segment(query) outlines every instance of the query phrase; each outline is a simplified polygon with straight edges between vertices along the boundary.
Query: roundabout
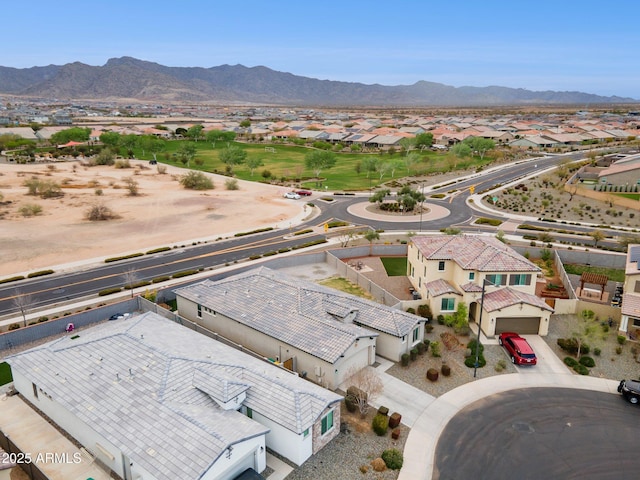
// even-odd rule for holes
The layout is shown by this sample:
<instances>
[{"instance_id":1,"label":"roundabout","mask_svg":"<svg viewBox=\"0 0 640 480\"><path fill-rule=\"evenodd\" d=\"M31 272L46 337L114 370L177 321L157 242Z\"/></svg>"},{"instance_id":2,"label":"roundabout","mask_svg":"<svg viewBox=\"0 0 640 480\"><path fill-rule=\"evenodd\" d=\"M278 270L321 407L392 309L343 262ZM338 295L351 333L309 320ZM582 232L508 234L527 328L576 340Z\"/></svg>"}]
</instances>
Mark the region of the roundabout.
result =
<instances>
[{"instance_id":1,"label":"roundabout","mask_svg":"<svg viewBox=\"0 0 640 480\"><path fill-rule=\"evenodd\" d=\"M421 214L380 213L371 211L368 207L372 207L372 203L365 201L350 205L347 210L351 215L361 218L378 221L402 223L413 223L423 221L423 222L445 218L451 214L451 211L443 206L431 203L423 203L423 207L426 211Z\"/></svg>"}]
</instances>

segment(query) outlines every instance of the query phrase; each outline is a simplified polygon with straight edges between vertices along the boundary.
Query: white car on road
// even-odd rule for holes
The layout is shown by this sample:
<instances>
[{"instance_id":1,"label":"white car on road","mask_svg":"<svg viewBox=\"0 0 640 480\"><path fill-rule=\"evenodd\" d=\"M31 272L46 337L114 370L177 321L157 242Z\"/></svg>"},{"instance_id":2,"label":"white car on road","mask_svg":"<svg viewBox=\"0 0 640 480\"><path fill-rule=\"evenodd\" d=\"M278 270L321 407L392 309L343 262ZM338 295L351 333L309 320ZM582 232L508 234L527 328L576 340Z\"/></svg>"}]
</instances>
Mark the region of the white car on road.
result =
<instances>
[{"instance_id":1,"label":"white car on road","mask_svg":"<svg viewBox=\"0 0 640 480\"><path fill-rule=\"evenodd\" d=\"M300 199L301 197L298 193L294 192L288 192L284 194L284 198L293 199Z\"/></svg>"}]
</instances>

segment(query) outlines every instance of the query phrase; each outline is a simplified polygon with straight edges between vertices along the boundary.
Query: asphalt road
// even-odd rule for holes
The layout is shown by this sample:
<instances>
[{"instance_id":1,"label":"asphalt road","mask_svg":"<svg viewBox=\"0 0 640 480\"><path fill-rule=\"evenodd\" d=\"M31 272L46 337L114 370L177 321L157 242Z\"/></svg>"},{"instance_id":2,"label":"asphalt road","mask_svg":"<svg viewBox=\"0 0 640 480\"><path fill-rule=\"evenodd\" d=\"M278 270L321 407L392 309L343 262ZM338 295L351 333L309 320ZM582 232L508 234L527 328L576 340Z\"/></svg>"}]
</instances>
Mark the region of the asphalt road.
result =
<instances>
[{"instance_id":1,"label":"asphalt road","mask_svg":"<svg viewBox=\"0 0 640 480\"><path fill-rule=\"evenodd\" d=\"M434 480L484 479L489 480L511 479L524 480L575 479L588 480L637 478L640 471L640 456L638 452L638 423L640 408L625 401L622 396L593 391L556 388L530 388L510 391L484 398L462 410L448 423L438 441L435 457Z\"/></svg>"},{"instance_id":2,"label":"asphalt road","mask_svg":"<svg viewBox=\"0 0 640 480\"><path fill-rule=\"evenodd\" d=\"M302 244L322 237L317 235L291 239L284 238L290 231L281 230L192 246L187 243L184 248L93 267L73 273L59 273L54 275L0 285L0 316L19 311L15 301L16 296L28 297L27 307L31 310L43 305L51 305L93 295L102 290L128 283L127 272L132 272L136 282L153 279L182 271L231 264L251 256ZM469 178L451 181L438 188L433 189L429 194L456 192L441 200L428 198L427 202L443 205L451 212L448 216L435 220L402 222L369 221L351 214L348 210L353 203L367 201L361 196L335 196L333 202L314 202L322 211L319 216L296 227L297 230L319 225L332 219L339 219L358 225L366 223L373 228L385 230L434 231L449 227L455 227L467 231L495 230L470 225L479 214L465 203L470 194L469 189L473 185L477 194L523 178L567 160L582 158L581 152L568 155L546 157L503 166L498 170L478 173ZM567 230L589 231L585 227L562 225ZM528 222L549 227L547 222ZM482 216L494 217L483 212Z\"/></svg>"}]
</instances>

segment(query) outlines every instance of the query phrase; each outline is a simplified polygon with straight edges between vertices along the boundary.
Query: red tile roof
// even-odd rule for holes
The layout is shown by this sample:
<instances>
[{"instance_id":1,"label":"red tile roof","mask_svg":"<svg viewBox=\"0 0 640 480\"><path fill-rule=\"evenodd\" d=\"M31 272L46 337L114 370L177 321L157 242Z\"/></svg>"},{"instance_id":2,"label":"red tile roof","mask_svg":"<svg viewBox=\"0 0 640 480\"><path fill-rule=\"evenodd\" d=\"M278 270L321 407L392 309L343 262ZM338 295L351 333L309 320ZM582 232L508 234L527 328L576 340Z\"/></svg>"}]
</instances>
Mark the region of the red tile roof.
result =
<instances>
[{"instance_id":1,"label":"red tile roof","mask_svg":"<svg viewBox=\"0 0 640 480\"><path fill-rule=\"evenodd\" d=\"M505 287L498 290L487 293L485 293L483 303L483 309L488 312L490 312L505 308L522 303L538 307L539 308L553 312L555 310L548 305L545 301L538 297L509 287Z\"/></svg>"}]
</instances>

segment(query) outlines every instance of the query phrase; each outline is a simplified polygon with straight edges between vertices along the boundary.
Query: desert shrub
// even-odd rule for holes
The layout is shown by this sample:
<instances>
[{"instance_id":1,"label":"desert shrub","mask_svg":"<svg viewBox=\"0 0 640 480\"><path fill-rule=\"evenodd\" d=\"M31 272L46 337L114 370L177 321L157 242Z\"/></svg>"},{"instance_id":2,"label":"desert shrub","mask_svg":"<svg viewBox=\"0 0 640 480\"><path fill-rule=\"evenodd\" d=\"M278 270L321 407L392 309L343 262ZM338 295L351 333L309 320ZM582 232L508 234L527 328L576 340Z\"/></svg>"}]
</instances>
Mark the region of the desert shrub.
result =
<instances>
[{"instance_id":1,"label":"desert shrub","mask_svg":"<svg viewBox=\"0 0 640 480\"><path fill-rule=\"evenodd\" d=\"M386 415L376 414L372 421L372 428L375 433L379 436L383 436L387 433L388 427L388 418Z\"/></svg>"},{"instance_id":2,"label":"desert shrub","mask_svg":"<svg viewBox=\"0 0 640 480\"><path fill-rule=\"evenodd\" d=\"M438 341L434 341L430 343L431 352L432 356L437 358L441 356L441 346L439 342Z\"/></svg>"},{"instance_id":3,"label":"desert shrub","mask_svg":"<svg viewBox=\"0 0 640 480\"><path fill-rule=\"evenodd\" d=\"M167 168L167 166L165 165L158 164L157 167L157 173L163 175L161 174L166 174Z\"/></svg>"},{"instance_id":4,"label":"desert shrub","mask_svg":"<svg viewBox=\"0 0 640 480\"><path fill-rule=\"evenodd\" d=\"M92 160L92 165L113 165L115 161L115 154L109 149L102 149Z\"/></svg>"},{"instance_id":5,"label":"desert shrub","mask_svg":"<svg viewBox=\"0 0 640 480\"><path fill-rule=\"evenodd\" d=\"M239 187L238 180L234 178L230 178L225 180L225 186L226 190L235 191L235 190L239 190Z\"/></svg>"},{"instance_id":6,"label":"desert shrub","mask_svg":"<svg viewBox=\"0 0 640 480\"><path fill-rule=\"evenodd\" d=\"M565 357L563 360L564 363L568 366L572 368L579 363L575 358L571 357Z\"/></svg>"},{"instance_id":7,"label":"desert shrub","mask_svg":"<svg viewBox=\"0 0 640 480\"><path fill-rule=\"evenodd\" d=\"M433 325L429 324L426 324L425 327L425 331L426 333L430 333L432 332L434 328Z\"/></svg>"},{"instance_id":8,"label":"desert shrub","mask_svg":"<svg viewBox=\"0 0 640 480\"><path fill-rule=\"evenodd\" d=\"M27 276L29 278L33 278L41 276L49 275L54 273L54 270L48 269L47 270L43 270L29 273Z\"/></svg>"},{"instance_id":9,"label":"desert shrub","mask_svg":"<svg viewBox=\"0 0 640 480\"><path fill-rule=\"evenodd\" d=\"M618 334L617 339L618 344L623 345L626 343L626 337L623 335L619 335Z\"/></svg>"},{"instance_id":10,"label":"desert shrub","mask_svg":"<svg viewBox=\"0 0 640 480\"><path fill-rule=\"evenodd\" d=\"M368 472L369 468L367 465L361 465L359 468L359 469L362 474L366 474Z\"/></svg>"},{"instance_id":11,"label":"desert shrub","mask_svg":"<svg viewBox=\"0 0 640 480\"><path fill-rule=\"evenodd\" d=\"M385 471L387 467L383 459L379 457L372 460L371 464L374 470L374 471L379 472Z\"/></svg>"},{"instance_id":12,"label":"desert shrub","mask_svg":"<svg viewBox=\"0 0 640 480\"><path fill-rule=\"evenodd\" d=\"M37 319L37 323L43 323L49 320L49 317L47 316L42 316Z\"/></svg>"},{"instance_id":13,"label":"desert shrub","mask_svg":"<svg viewBox=\"0 0 640 480\"><path fill-rule=\"evenodd\" d=\"M97 189L96 188L94 192L96 196L102 196L103 194L103 190L100 188Z\"/></svg>"},{"instance_id":14,"label":"desert shrub","mask_svg":"<svg viewBox=\"0 0 640 480\"><path fill-rule=\"evenodd\" d=\"M128 159L119 159L115 161L114 166L116 169L120 169L131 168L131 165Z\"/></svg>"},{"instance_id":15,"label":"desert shrub","mask_svg":"<svg viewBox=\"0 0 640 480\"><path fill-rule=\"evenodd\" d=\"M401 365L406 367L407 366L409 365L410 357L410 355L406 353L403 353L401 357Z\"/></svg>"},{"instance_id":16,"label":"desert shrub","mask_svg":"<svg viewBox=\"0 0 640 480\"><path fill-rule=\"evenodd\" d=\"M187 189L198 190L206 190L213 189L214 187L213 181L202 172L191 171L181 177L180 178L180 183L183 187Z\"/></svg>"},{"instance_id":17,"label":"desert shrub","mask_svg":"<svg viewBox=\"0 0 640 480\"><path fill-rule=\"evenodd\" d=\"M104 296L119 292L121 291L121 287L112 287L114 288L110 288L99 291L98 294L100 296Z\"/></svg>"},{"instance_id":18,"label":"desert shrub","mask_svg":"<svg viewBox=\"0 0 640 480\"><path fill-rule=\"evenodd\" d=\"M507 366L507 364L505 360L499 360L494 368L496 372L501 372L505 370Z\"/></svg>"},{"instance_id":19,"label":"desert shrub","mask_svg":"<svg viewBox=\"0 0 640 480\"><path fill-rule=\"evenodd\" d=\"M171 277L167 275L168 276L164 276L156 277L152 279L152 283L161 283L169 280Z\"/></svg>"},{"instance_id":20,"label":"desert shrub","mask_svg":"<svg viewBox=\"0 0 640 480\"><path fill-rule=\"evenodd\" d=\"M600 356L601 354L601 349L596 347L593 352L595 356Z\"/></svg>"},{"instance_id":21,"label":"desert shrub","mask_svg":"<svg viewBox=\"0 0 640 480\"><path fill-rule=\"evenodd\" d=\"M395 449L388 449L382 453L381 457L384 461L388 469L395 470L401 470L403 463L403 454L399 450Z\"/></svg>"},{"instance_id":22,"label":"desert shrub","mask_svg":"<svg viewBox=\"0 0 640 480\"><path fill-rule=\"evenodd\" d=\"M578 362L586 367L592 368L595 367L595 361L592 357L586 356L582 356Z\"/></svg>"},{"instance_id":23,"label":"desert shrub","mask_svg":"<svg viewBox=\"0 0 640 480\"><path fill-rule=\"evenodd\" d=\"M129 196L138 196L139 194L139 185L137 181L132 177L129 177L124 180L125 184L125 186L128 190L129 192Z\"/></svg>"},{"instance_id":24,"label":"desert shrub","mask_svg":"<svg viewBox=\"0 0 640 480\"><path fill-rule=\"evenodd\" d=\"M622 346L617 346L615 352L616 350L616 354L620 355L621 354L623 350Z\"/></svg>"},{"instance_id":25,"label":"desert shrub","mask_svg":"<svg viewBox=\"0 0 640 480\"><path fill-rule=\"evenodd\" d=\"M22 206L21 206L19 212L20 210L20 214L24 217L29 217L36 216L42 213L42 208L40 205L34 204L26 204Z\"/></svg>"},{"instance_id":26,"label":"desert shrub","mask_svg":"<svg viewBox=\"0 0 640 480\"><path fill-rule=\"evenodd\" d=\"M8 330L10 331L19 329L22 326L18 323L13 323L8 326Z\"/></svg>"},{"instance_id":27,"label":"desert shrub","mask_svg":"<svg viewBox=\"0 0 640 480\"><path fill-rule=\"evenodd\" d=\"M589 373L589 369L585 366L579 363L573 367L574 371L581 375L588 375Z\"/></svg>"},{"instance_id":28,"label":"desert shrub","mask_svg":"<svg viewBox=\"0 0 640 480\"><path fill-rule=\"evenodd\" d=\"M113 211L107 206L103 204L95 204L88 209L85 215L85 218L90 221L106 221L112 219L117 218Z\"/></svg>"}]
</instances>

